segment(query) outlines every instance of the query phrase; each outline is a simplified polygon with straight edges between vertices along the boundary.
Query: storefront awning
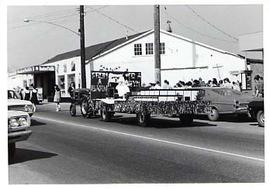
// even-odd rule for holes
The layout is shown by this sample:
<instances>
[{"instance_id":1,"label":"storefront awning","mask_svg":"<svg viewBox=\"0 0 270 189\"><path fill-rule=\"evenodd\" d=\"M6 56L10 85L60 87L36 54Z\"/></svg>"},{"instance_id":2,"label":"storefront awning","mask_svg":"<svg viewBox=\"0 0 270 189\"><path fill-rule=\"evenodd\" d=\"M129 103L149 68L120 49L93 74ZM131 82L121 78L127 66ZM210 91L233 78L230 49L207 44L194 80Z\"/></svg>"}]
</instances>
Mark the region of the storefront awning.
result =
<instances>
[{"instance_id":1,"label":"storefront awning","mask_svg":"<svg viewBox=\"0 0 270 189\"><path fill-rule=\"evenodd\" d=\"M27 67L20 69L15 72L18 74L34 74L38 73L53 72L55 71L55 67L53 66L30 66L32 67Z\"/></svg>"}]
</instances>

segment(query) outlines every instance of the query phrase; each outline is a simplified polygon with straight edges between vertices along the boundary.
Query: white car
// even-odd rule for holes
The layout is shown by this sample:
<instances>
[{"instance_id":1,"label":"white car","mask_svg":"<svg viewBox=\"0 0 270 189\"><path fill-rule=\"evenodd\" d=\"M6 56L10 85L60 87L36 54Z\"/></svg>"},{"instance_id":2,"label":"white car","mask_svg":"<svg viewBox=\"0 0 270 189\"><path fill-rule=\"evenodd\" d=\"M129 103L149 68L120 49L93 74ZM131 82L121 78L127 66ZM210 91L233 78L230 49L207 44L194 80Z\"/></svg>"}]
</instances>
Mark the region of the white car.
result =
<instances>
[{"instance_id":1,"label":"white car","mask_svg":"<svg viewBox=\"0 0 270 189\"><path fill-rule=\"evenodd\" d=\"M29 130L31 123L30 117L28 114L28 113L20 111L16 111L10 110L12 111L8 111L8 148L9 158L13 158L15 154L16 148L16 142L27 140L30 135L31 135L32 131L30 130Z\"/></svg>"},{"instance_id":2,"label":"white car","mask_svg":"<svg viewBox=\"0 0 270 189\"><path fill-rule=\"evenodd\" d=\"M12 110L21 111L27 112L31 117L33 115L36 109L35 105L32 104L31 101L23 100L21 100L17 93L13 90L8 90L8 110Z\"/></svg>"}]
</instances>

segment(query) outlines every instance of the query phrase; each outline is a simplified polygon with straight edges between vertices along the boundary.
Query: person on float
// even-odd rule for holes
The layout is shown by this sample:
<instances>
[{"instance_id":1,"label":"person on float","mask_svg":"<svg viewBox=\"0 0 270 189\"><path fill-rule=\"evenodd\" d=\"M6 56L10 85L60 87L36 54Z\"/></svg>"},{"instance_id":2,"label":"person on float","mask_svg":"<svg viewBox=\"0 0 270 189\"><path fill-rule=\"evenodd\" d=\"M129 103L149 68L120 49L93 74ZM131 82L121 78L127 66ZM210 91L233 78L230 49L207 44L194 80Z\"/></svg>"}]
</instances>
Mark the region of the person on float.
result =
<instances>
[{"instance_id":1,"label":"person on float","mask_svg":"<svg viewBox=\"0 0 270 189\"><path fill-rule=\"evenodd\" d=\"M164 80L164 83L162 88L165 89L172 89L172 87L170 85L168 80Z\"/></svg>"},{"instance_id":2,"label":"person on float","mask_svg":"<svg viewBox=\"0 0 270 189\"><path fill-rule=\"evenodd\" d=\"M224 80L223 87L232 89L233 87L232 83L230 82L229 78L225 78Z\"/></svg>"},{"instance_id":3,"label":"person on float","mask_svg":"<svg viewBox=\"0 0 270 189\"><path fill-rule=\"evenodd\" d=\"M121 98L125 99L127 98L127 95L130 91L128 84L128 83L124 78L123 76L119 78L118 85L117 84L116 89L118 92L119 97L123 97Z\"/></svg>"}]
</instances>

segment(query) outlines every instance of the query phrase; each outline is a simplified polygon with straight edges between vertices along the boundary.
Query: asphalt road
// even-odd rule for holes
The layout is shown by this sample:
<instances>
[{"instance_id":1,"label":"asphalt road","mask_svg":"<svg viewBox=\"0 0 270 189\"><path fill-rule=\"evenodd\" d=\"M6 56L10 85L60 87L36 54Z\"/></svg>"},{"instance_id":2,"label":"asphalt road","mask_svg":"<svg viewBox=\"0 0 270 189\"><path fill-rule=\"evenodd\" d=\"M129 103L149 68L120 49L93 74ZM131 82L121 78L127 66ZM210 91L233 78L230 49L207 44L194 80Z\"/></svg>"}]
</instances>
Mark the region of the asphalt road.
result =
<instances>
[{"instance_id":1,"label":"asphalt road","mask_svg":"<svg viewBox=\"0 0 270 189\"><path fill-rule=\"evenodd\" d=\"M70 117L67 105L63 107L61 112L55 112L53 104L38 105L38 111L32 118L32 136L26 141L17 144L17 150L15 159L9 163L9 184L22 184L26 183L37 184L43 183L66 184L128 183L213 183L264 182L264 128L257 127L256 123L246 119L238 119L230 117L217 122L210 122L206 120L196 119L192 126L183 125L176 118L153 118L149 127L145 128L136 126L135 115L119 115L111 122L102 122L99 118L87 119L80 116Z\"/></svg>"}]
</instances>

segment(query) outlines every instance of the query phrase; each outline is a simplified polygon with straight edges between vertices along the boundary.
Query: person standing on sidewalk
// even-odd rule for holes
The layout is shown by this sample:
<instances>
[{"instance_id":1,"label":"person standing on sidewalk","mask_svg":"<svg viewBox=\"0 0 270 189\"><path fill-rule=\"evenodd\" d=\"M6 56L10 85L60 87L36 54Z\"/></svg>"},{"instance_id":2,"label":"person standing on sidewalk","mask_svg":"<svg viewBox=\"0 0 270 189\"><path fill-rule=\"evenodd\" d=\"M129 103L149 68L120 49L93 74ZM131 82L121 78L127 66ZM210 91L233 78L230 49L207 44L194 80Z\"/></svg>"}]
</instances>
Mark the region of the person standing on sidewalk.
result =
<instances>
[{"instance_id":1,"label":"person standing on sidewalk","mask_svg":"<svg viewBox=\"0 0 270 189\"><path fill-rule=\"evenodd\" d=\"M73 82L71 82L69 87L68 90L69 93L71 98L72 98L74 90L75 90L75 83Z\"/></svg>"},{"instance_id":2,"label":"person standing on sidewalk","mask_svg":"<svg viewBox=\"0 0 270 189\"><path fill-rule=\"evenodd\" d=\"M28 100L29 102L30 98L30 93L28 85L27 87L26 85L25 90L24 100Z\"/></svg>"},{"instance_id":3,"label":"person standing on sidewalk","mask_svg":"<svg viewBox=\"0 0 270 189\"><path fill-rule=\"evenodd\" d=\"M254 90L255 97L263 97L264 95L263 96L264 90L263 79L264 78L258 75L257 74L254 78L255 86L255 92Z\"/></svg>"},{"instance_id":4,"label":"person standing on sidewalk","mask_svg":"<svg viewBox=\"0 0 270 189\"><path fill-rule=\"evenodd\" d=\"M59 111L61 111L60 101L61 97L61 92L59 87L57 86L59 85L55 85L54 88L54 101L56 104L56 109L57 113Z\"/></svg>"},{"instance_id":5,"label":"person standing on sidewalk","mask_svg":"<svg viewBox=\"0 0 270 189\"><path fill-rule=\"evenodd\" d=\"M36 106L38 103L37 95L37 91L36 87L32 84L30 87L30 100L34 106L35 112L36 110Z\"/></svg>"}]
</instances>

